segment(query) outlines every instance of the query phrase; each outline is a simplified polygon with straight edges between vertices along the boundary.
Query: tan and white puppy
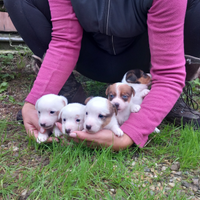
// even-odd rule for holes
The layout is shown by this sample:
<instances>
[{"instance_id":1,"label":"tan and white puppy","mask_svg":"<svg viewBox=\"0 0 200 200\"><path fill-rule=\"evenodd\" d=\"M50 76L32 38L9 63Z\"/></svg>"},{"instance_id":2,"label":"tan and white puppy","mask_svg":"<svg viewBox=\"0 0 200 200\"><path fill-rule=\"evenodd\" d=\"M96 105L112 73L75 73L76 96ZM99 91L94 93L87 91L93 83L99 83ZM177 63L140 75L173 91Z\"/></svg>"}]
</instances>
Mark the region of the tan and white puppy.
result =
<instances>
[{"instance_id":1,"label":"tan and white puppy","mask_svg":"<svg viewBox=\"0 0 200 200\"><path fill-rule=\"evenodd\" d=\"M62 131L64 134L68 134L74 131L81 131L83 130L83 126L85 113L85 105L78 103L71 103L62 108L61 112L60 110L59 118L63 119L62 120Z\"/></svg>"},{"instance_id":2,"label":"tan and white puppy","mask_svg":"<svg viewBox=\"0 0 200 200\"><path fill-rule=\"evenodd\" d=\"M133 97L135 96L135 92L133 88L127 84L119 82L118 82L107 87L106 92L105 92L112 104L114 104L116 107L118 112L117 113L117 118L119 125L122 125L129 117L131 112L137 112L141 109L140 105L137 105L132 102Z\"/></svg>"},{"instance_id":3,"label":"tan and white puppy","mask_svg":"<svg viewBox=\"0 0 200 200\"><path fill-rule=\"evenodd\" d=\"M117 112L117 110L114 105L112 105L110 101L108 99L101 97L90 97L85 100L86 105L86 109L84 125L84 131L88 132L89 133L94 133L99 131L103 129L108 129L114 132L114 134L118 136L122 136L123 135L123 131L120 128L118 124L116 116Z\"/></svg>"},{"instance_id":4,"label":"tan and white puppy","mask_svg":"<svg viewBox=\"0 0 200 200\"><path fill-rule=\"evenodd\" d=\"M37 109L39 120L39 126L46 130L43 134L39 132L37 140L38 143L45 142L51 134L52 133L57 137L58 137L62 134L59 129L55 126L55 122L59 121L59 114L62 108L67 105L68 101L64 96L61 96L53 94L47 94L38 99L35 105L36 111Z\"/></svg>"},{"instance_id":5,"label":"tan and white puppy","mask_svg":"<svg viewBox=\"0 0 200 200\"><path fill-rule=\"evenodd\" d=\"M144 98L150 91L148 88L151 83L151 75L147 73L144 73L142 70L136 69L128 71L123 77L122 82L123 83L125 83L129 85L134 88L135 92L135 95L133 99L133 102L138 105L142 105L141 104Z\"/></svg>"},{"instance_id":6,"label":"tan and white puppy","mask_svg":"<svg viewBox=\"0 0 200 200\"><path fill-rule=\"evenodd\" d=\"M122 83L125 83L129 85L133 88L134 88L135 92L135 96L133 97L132 102L135 104L141 105L144 98L150 91L148 88L151 83L151 75L142 71L143 70L135 69L127 72L124 76L122 80ZM155 128L154 132L158 133L161 131L157 128Z\"/></svg>"}]
</instances>

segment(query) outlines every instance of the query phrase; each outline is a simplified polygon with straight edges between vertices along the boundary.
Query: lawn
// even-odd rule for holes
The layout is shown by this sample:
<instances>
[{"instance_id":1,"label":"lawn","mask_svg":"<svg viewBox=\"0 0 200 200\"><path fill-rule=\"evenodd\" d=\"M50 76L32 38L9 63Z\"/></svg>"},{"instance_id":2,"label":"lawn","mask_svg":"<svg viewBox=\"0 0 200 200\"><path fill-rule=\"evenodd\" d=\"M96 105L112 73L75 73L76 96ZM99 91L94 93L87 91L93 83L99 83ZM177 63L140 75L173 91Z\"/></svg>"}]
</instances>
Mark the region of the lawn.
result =
<instances>
[{"instance_id":1,"label":"lawn","mask_svg":"<svg viewBox=\"0 0 200 200\"><path fill-rule=\"evenodd\" d=\"M194 130L192 126L180 127L176 127L164 120L159 127L161 131L161 134L152 133L149 138L149 142L142 150L135 146L122 151L116 152L112 151L111 148L93 149L88 148L84 143L78 144L72 142L68 143L64 138L60 143L44 144L37 144L32 138L28 137L23 126L15 120L18 110L20 110L24 99L28 93L35 78L35 76L30 68L30 52L23 54L19 54L13 56L10 54L0 55L0 161L0 199L88 199L140 199L194 199L192 200L200 199L200 130ZM77 77L83 84L88 94L99 95L103 94L107 85L89 80L77 74ZM195 82L192 82L193 91L196 95L195 99L200 103L199 90L199 79Z\"/></svg>"}]
</instances>

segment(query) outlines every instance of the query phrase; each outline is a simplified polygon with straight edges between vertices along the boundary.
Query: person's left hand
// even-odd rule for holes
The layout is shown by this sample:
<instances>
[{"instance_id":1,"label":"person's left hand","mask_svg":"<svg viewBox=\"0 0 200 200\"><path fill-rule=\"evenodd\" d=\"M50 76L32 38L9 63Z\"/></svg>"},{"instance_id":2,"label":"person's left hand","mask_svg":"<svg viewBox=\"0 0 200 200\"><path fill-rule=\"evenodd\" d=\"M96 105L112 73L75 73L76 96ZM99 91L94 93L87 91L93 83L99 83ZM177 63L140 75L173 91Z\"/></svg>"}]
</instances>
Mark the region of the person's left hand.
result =
<instances>
[{"instance_id":1,"label":"person's left hand","mask_svg":"<svg viewBox=\"0 0 200 200\"><path fill-rule=\"evenodd\" d=\"M127 135L124 133L125 134L121 137L116 136L111 130L104 129L100 131L93 134L81 131L74 131L74 132L69 134L68 138L70 139L68 140L73 140L78 143L81 142L86 141L87 146L92 147L90 148L100 147L105 146L103 147L108 147L112 145L112 149L116 151L118 151L126 148L132 145L133 144L133 140ZM57 121L56 125L62 132L62 124L58 122Z\"/></svg>"}]
</instances>

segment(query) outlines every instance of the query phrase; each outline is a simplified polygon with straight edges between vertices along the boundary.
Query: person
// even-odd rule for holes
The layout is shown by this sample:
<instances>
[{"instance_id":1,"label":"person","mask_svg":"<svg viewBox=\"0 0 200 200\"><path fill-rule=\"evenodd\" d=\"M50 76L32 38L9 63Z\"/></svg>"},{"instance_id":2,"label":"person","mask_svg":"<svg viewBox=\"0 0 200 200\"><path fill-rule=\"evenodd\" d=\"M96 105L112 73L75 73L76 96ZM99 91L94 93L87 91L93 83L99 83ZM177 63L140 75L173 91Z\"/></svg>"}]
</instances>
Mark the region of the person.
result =
<instances>
[{"instance_id":1,"label":"person","mask_svg":"<svg viewBox=\"0 0 200 200\"><path fill-rule=\"evenodd\" d=\"M125 149L133 144L135 144L142 148L148 140L148 135L160 124L176 103L184 87L186 74L185 67L185 54L189 55L186 59L186 65L190 65L194 66L193 75L198 72L199 68L198 58L200 57L200 25L198 21L200 17L200 0L129 0L125 1L117 0L113 1L93 0L87 0L83 1L77 0L21 0L17 1L13 0L4 0L5 6L16 28L26 43L38 58L42 59L45 54L42 64L32 89L26 99L22 111L24 123L27 133L33 133L37 138L39 127L37 114L34 105L37 99L43 95L50 93L57 94L68 84L67 79L73 76L72 71L76 68L77 71L86 76L95 80L110 83L120 81L124 74L130 69L139 68L146 72L150 72L152 76L152 84L151 91L145 98L142 104L140 112L131 114L129 118L121 127L124 133L123 137L114 136L112 132L108 130L103 130L94 134L90 134L80 131L70 134L69 138L77 142L87 140L87 145L100 146L98 145L111 146L115 150ZM195 110L193 115L196 123L200 125L200 114ZM182 102L177 106L186 106ZM57 127L61 128L61 124L57 123ZM78 96L79 92L73 94ZM190 122L193 118L189 117ZM51 143L52 138L48 139ZM68 90L72 89L68 86Z\"/></svg>"}]
</instances>

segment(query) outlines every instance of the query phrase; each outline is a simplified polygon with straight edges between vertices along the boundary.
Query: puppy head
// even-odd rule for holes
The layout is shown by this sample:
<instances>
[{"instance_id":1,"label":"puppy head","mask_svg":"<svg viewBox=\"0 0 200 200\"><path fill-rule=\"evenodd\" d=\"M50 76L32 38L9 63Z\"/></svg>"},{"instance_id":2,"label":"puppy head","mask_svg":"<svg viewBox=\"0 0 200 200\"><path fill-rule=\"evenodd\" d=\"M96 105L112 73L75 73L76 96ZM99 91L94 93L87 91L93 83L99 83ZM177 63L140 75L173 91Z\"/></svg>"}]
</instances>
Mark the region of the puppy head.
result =
<instances>
[{"instance_id":1,"label":"puppy head","mask_svg":"<svg viewBox=\"0 0 200 200\"><path fill-rule=\"evenodd\" d=\"M74 131L80 130L79 131L83 130L83 126L85 113L85 106L81 104L77 103L71 103L67 105L60 111L59 118L63 119L62 120L62 132L68 134Z\"/></svg>"},{"instance_id":2,"label":"puppy head","mask_svg":"<svg viewBox=\"0 0 200 200\"><path fill-rule=\"evenodd\" d=\"M85 117L84 128L87 132L92 133L98 132L111 122L112 117L115 115L115 109L108 99L101 97L94 97L90 99L89 100L86 105L85 113Z\"/></svg>"},{"instance_id":3,"label":"puppy head","mask_svg":"<svg viewBox=\"0 0 200 200\"><path fill-rule=\"evenodd\" d=\"M108 95L108 99L110 100L113 105L115 105L119 113L123 111L127 108L129 107L131 99L135 94L135 92L133 88L127 84L123 83L115 83L115 84L108 86L108 88L106 90L106 95Z\"/></svg>"},{"instance_id":4,"label":"puppy head","mask_svg":"<svg viewBox=\"0 0 200 200\"><path fill-rule=\"evenodd\" d=\"M39 125L45 129L48 129L53 127L55 122L58 121L59 117L59 113L62 108L67 105L68 102L66 98L65 97L52 94L47 94L49 95L45 95L38 99L35 105L35 107L38 113L39 121Z\"/></svg>"},{"instance_id":5,"label":"puppy head","mask_svg":"<svg viewBox=\"0 0 200 200\"><path fill-rule=\"evenodd\" d=\"M131 70L127 72L124 76L122 80L122 82L126 83L130 83L141 84L150 85L151 83L151 75L146 73L141 70L137 69L133 69L135 70Z\"/></svg>"}]
</instances>

